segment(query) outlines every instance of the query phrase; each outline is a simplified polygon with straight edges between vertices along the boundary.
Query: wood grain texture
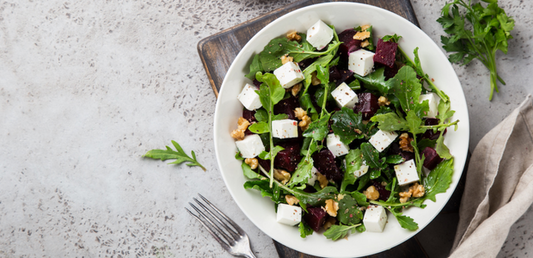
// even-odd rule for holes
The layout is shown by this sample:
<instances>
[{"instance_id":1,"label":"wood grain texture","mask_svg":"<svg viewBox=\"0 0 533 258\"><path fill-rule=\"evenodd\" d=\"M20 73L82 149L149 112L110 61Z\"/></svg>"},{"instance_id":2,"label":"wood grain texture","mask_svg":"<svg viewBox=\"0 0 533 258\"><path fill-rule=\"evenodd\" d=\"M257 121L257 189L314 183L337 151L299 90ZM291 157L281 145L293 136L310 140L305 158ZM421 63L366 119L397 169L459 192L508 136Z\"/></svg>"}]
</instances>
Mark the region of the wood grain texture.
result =
<instances>
[{"instance_id":1,"label":"wood grain texture","mask_svg":"<svg viewBox=\"0 0 533 258\"><path fill-rule=\"evenodd\" d=\"M217 97L225 75L231 64L244 45L260 30L268 24L279 17L291 11L313 4L328 2L342 2L333 0L304 0L286 6L282 8L243 23L203 39L198 44L198 52L202 61L213 90ZM380 7L393 12L405 18L414 24L418 26L418 22L409 0L358 0L354 1L341 1L344 2L355 2L368 4ZM389 250L369 257L376 258L384 258L393 257L397 258L418 257L428 257L421 245L415 237ZM315 257L291 249L275 241L274 242L275 246L281 258L311 258Z\"/></svg>"}]
</instances>

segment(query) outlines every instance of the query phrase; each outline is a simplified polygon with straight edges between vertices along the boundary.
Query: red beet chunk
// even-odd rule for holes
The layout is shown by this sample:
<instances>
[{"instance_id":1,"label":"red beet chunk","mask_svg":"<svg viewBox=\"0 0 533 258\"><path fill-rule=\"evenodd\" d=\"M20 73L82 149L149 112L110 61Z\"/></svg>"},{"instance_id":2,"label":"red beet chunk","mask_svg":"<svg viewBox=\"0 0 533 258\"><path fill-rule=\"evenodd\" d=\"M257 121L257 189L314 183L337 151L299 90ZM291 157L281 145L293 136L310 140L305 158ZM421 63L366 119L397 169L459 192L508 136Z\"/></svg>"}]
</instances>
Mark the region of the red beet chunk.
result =
<instances>
[{"instance_id":1,"label":"red beet chunk","mask_svg":"<svg viewBox=\"0 0 533 258\"><path fill-rule=\"evenodd\" d=\"M391 67L385 66L384 73L385 79L388 80L391 78L392 78L398 73L399 69L397 65L395 64Z\"/></svg>"},{"instance_id":2,"label":"red beet chunk","mask_svg":"<svg viewBox=\"0 0 533 258\"><path fill-rule=\"evenodd\" d=\"M296 117L294 111L297 107L301 107L297 98L291 95L291 97L280 101L279 103L274 106L274 114L279 114L283 113L288 115L288 119L296 120Z\"/></svg>"},{"instance_id":3,"label":"red beet chunk","mask_svg":"<svg viewBox=\"0 0 533 258\"><path fill-rule=\"evenodd\" d=\"M285 149L279 152L278 152L274 160L274 164L275 168L279 168L284 169L290 172L294 172L296 170L297 166L301 159L300 152L300 144L297 142L287 142L278 144Z\"/></svg>"},{"instance_id":4,"label":"red beet chunk","mask_svg":"<svg viewBox=\"0 0 533 258\"><path fill-rule=\"evenodd\" d=\"M258 157L257 157L259 165L265 169L266 171L270 171L270 160L264 160Z\"/></svg>"},{"instance_id":5,"label":"red beet chunk","mask_svg":"<svg viewBox=\"0 0 533 258\"><path fill-rule=\"evenodd\" d=\"M256 79L254 79L253 82L254 85L259 88L262 83L260 82Z\"/></svg>"},{"instance_id":6,"label":"red beet chunk","mask_svg":"<svg viewBox=\"0 0 533 258\"><path fill-rule=\"evenodd\" d=\"M377 96L371 93L358 93L359 103L356 104L354 108L354 112L363 114L363 119L366 120L370 119L377 111L379 109L378 98Z\"/></svg>"},{"instance_id":7,"label":"red beet chunk","mask_svg":"<svg viewBox=\"0 0 533 258\"><path fill-rule=\"evenodd\" d=\"M255 115L256 111L255 110L251 111L244 108L243 111L242 115L244 119L248 120L250 123L257 122L257 121L254 115Z\"/></svg>"},{"instance_id":8,"label":"red beet chunk","mask_svg":"<svg viewBox=\"0 0 533 258\"><path fill-rule=\"evenodd\" d=\"M389 147L388 154L399 155L406 161L414 158L415 157L413 152L402 151L399 146L399 142L397 141L394 142L390 144L392 145Z\"/></svg>"},{"instance_id":9,"label":"red beet chunk","mask_svg":"<svg viewBox=\"0 0 533 258\"><path fill-rule=\"evenodd\" d=\"M376 47L376 51L373 60L376 63L382 64L384 65L392 68L394 64L395 60L397 47L397 43L391 41L385 42L381 39L379 39Z\"/></svg>"},{"instance_id":10,"label":"red beet chunk","mask_svg":"<svg viewBox=\"0 0 533 258\"><path fill-rule=\"evenodd\" d=\"M339 168L336 163L335 158L329 149L324 149L319 152L314 154L313 155L314 165L316 169L328 179L336 182L340 182L343 178L343 174Z\"/></svg>"},{"instance_id":11,"label":"red beet chunk","mask_svg":"<svg viewBox=\"0 0 533 258\"><path fill-rule=\"evenodd\" d=\"M436 150L430 147L426 147L422 152L422 153L425 157L424 163L423 166L430 170L433 170L443 159L437 154Z\"/></svg>"},{"instance_id":12,"label":"red beet chunk","mask_svg":"<svg viewBox=\"0 0 533 258\"><path fill-rule=\"evenodd\" d=\"M298 64L301 70L304 70L305 69L309 66L315 61L319 58L309 58L311 59L306 59L299 62Z\"/></svg>"},{"instance_id":13,"label":"red beet chunk","mask_svg":"<svg viewBox=\"0 0 533 258\"><path fill-rule=\"evenodd\" d=\"M426 138L432 140L437 140L440 135L440 131L434 132L433 129L428 129L422 136L422 138ZM439 123L439 119L435 118L427 118L424 124L427 125L436 125ZM445 135L447 131L447 129L445 129L443 135Z\"/></svg>"},{"instance_id":14,"label":"red beet chunk","mask_svg":"<svg viewBox=\"0 0 533 258\"><path fill-rule=\"evenodd\" d=\"M353 72L349 70L339 70L340 77L341 78L335 81L337 87L338 86L342 83L345 82L347 83L347 84L355 79L355 77L353 77Z\"/></svg>"},{"instance_id":15,"label":"red beet chunk","mask_svg":"<svg viewBox=\"0 0 533 258\"><path fill-rule=\"evenodd\" d=\"M345 56L347 57L349 53L353 52L359 49L360 49L361 41L353 38L354 36L357 32L356 30L352 28L353 29L348 29L342 32L338 35L340 41L343 42L339 47L340 54Z\"/></svg>"},{"instance_id":16,"label":"red beet chunk","mask_svg":"<svg viewBox=\"0 0 533 258\"><path fill-rule=\"evenodd\" d=\"M331 66L329 70L329 76L330 80L335 81L340 80L341 78L341 74L337 66Z\"/></svg>"},{"instance_id":17,"label":"red beet chunk","mask_svg":"<svg viewBox=\"0 0 533 258\"><path fill-rule=\"evenodd\" d=\"M386 190L385 186L382 185L381 182L380 182L373 180L372 181L372 185L378 190L379 194L379 200L385 201L389 198L390 194L390 191Z\"/></svg>"},{"instance_id":18,"label":"red beet chunk","mask_svg":"<svg viewBox=\"0 0 533 258\"><path fill-rule=\"evenodd\" d=\"M307 207L308 214L307 212L303 217L303 221L315 231L318 232L324 223L326 218L327 213L320 207Z\"/></svg>"}]
</instances>

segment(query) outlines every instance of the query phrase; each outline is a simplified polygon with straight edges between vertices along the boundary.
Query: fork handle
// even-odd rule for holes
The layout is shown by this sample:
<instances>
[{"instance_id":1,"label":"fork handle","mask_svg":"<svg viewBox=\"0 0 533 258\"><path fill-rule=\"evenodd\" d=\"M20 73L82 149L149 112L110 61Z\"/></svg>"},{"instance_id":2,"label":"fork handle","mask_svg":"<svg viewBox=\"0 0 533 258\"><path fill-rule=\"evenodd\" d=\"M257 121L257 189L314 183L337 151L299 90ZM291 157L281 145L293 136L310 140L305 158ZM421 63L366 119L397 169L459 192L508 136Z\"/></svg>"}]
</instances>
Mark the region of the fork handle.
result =
<instances>
[{"instance_id":1,"label":"fork handle","mask_svg":"<svg viewBox=\"0 0 533 258\"><path fill-rule=\"evenodd\" d=\"M244 254L244 257L249 258L258 258L254 255L253 251L249 251L251 252L248 254Z\"/></svg>"}]
</instances>

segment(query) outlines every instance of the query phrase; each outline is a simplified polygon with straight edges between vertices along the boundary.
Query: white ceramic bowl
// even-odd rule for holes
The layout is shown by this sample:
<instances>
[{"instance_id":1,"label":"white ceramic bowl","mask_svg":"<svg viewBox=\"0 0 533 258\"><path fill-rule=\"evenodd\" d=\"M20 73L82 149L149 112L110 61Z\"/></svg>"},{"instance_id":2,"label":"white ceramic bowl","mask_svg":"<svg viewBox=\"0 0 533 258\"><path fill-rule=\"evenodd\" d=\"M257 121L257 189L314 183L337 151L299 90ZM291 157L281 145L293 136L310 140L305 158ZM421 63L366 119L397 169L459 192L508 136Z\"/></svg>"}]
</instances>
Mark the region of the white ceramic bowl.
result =
<instances>
[{"instance_id":1,"label":"white ceramic bowl","mask_svg":"<svg viewBox=\"0 0 533 258\"><path fill-rule=\"evenodd\" d=\"M454 191L459 180L466 160L469 138L469 122L466 101L459 81L452 67L441 50L422 30L403 18L386 10L365 4L335 2L313 5L289 13L272 22L253 37L239 53L227 73L222 85L216 107L214 129L215 148L219 167L226 185L238 206L258 228L277 241L286 246L304 253L324 257L350 257L371 255L391 248L409 239L431 222L444 206ZM246 180L242 173L239 161L235 160L236 147L229 133L236 128L237 119L242 115L242 106L236 98L246 81L244 75L248 73L248 68L254 54L259 53L268 42L273 38L285 35L290 30L304 32L319 19L335 26L338 33L346 29L366 24L372 24L376 38L395 33L403 37L399 45L412 56L413 48L419 47L419 54L425 72L435 80L435 84L450 96L452 110L456 111L454 118L460 120L458 131L449 128L445 141L455 159L453 181L446 193L437 195L437 202L426 201L426 209L411 208L403 212L414 219L419 224L419 230L413 232L400 227L394 216L389 214L388 222L383 233L366 232L353 234L346 240L331 241L316 233L304 239L300 237L297 227L291 227L277 223L273 202L268 198L263 198L257 190L244 190L243 185Z\"/></svg>"}]
</instances>

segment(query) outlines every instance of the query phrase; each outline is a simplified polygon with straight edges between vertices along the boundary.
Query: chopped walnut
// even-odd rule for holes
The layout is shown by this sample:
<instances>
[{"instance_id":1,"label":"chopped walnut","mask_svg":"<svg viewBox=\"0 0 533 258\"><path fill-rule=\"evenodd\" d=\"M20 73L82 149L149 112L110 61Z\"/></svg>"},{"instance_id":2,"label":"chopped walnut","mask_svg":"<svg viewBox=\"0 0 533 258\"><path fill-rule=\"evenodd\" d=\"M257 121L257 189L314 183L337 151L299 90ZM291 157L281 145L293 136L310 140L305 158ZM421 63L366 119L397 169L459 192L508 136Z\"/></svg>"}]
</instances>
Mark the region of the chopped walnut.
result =
<instances>
[{"instance_id":1,"label":"chopped walnut","mask_svg":"<svg viewBox=\"0 0 533 258\"><path fill-rule=\"evenodd\" d=\"M378 98L378 102L379 106L387 106L391 104L391 103L385 96L381 96Z\"/></svg>"},{"instance_id":2,"label":"chopped walnut","mask_svg":"<svg viewBox=\"0 0 533 258\"><path fill-rule=\"evenodd\" d=\"M365 25L361 26L361 30L364 31L365 31L369 28L371 27L371 26L367 24L368 25Z\"/></svg>"},{"instance_id":3,"label":"chopped walnut","mask_svg":"<svg viewBox=\"0 0 533 258\"><path fill-rule=\"evenodd\" d=\"M299 83L295 85L291 88L291 92L294 97L296 97L300 91L302 86L302 85L303 84Z\"/></svg>"},{"instance_id":4,"label":"chopped walnut","mask_svg":"<svg viewBox=\"0 0 533 258\"><path fill-rule=\"evenodd\" d=\"M338 196L337 194L337 199L338 201L342 200L345 196L344 194L339 194Z\"/></svg>"},{"instance_id":5,"label":"chopped walnut","mask_svg":"<svg viewBox=\"0 0 533 258\"><path fill-rule=\"evenodd\" d=\"M301 40L301 36L296 32L298 31L290 31L292 32L288 32L286 35L289 40L295 40L299 42Z\"/></svg>"},{"instance_id":6,"label":"chopped walnut","mask_svg":"<svg viewBox=\"0 0 533 258\"><path fill-rule=\"evenodd\" d=\"M321 84L321 82L319 78L318 80L317 73L316 71L311 74L312 77L311 84L314 86Z\"/></svg>"},{"instance_id":7,"label":"chopped walnut","mask_svg":"<svg viewBox=\"0 0 533 258\"><path fill-rule=\"evenodd\" d=\"M326 177L320 173L316 173L317 175L317 179L319 182L320 186L322 189L326 187L328 184L329 183Z\"/></svg>"},{"instance_id":8,"label":"chopped walnut","mask_svg":"<svg viewBox=\"0 0 533 258\"><path fill-rule=\"evenodd\" d=\"M289 56L288 55L288 54L281 56L281 60L282 64L287 64L285 63L291 62L293 61L293 57Z\"/></svg>"},{"instance_id":9,"label":"chopped walnut","mask_svg":"<svg viewBox=\"0 0 533 258\"><path fill-rule=\"evenodd\" d=\"M324 230L326 230L330 228L331 226L335 225L336 221L336 219L332 217L328 217L326 220L326 221L323 226Z\"/></svg>"},{"instance_id":10,"label":"chopped walnut","mask_svg":"<svg viewBox=\"0 0 533 258\"><path fill-rule=\"evenodd\" d=\"M364 32L358 32L354 35L353 39L362 40L364 40L370 37L370 32L366 31L362 31Z\"/></svg>"},{"instance_id":11,"label":"chopped walnut","mask_svg":"<svg viewBox=\"0 0 533 258\"><path fill-rule=\"evenodd\" d=\"M363 48L369 46L370 44L368 40L366 40L360 43L362 44L360 46Z\"/></svg>"},{"instance_id":12,"label":"chopped walnut","mask_svg":"<svg viewBox=\"0 0 533 258\"><path fill-rule=\"evenodd\" d=\"M400 149L404 151L413 152L414 150L412 144L411 146L411 141L414 139L408 136L410 135L407 133L402 133L400 136L400 142L399 140Z\"/></svg>"},{"instance_id":13,"label":"chopped walnut","mask_svg":"<svg viewBox=\"0 0 533 258\"><path fill-rule=\"evenodd\" d=\"M258 166L258 160L255 158L246 158L245 161L246 164L250 166L251 169L256 169Z\"/></svg>"},{"instance_id":14,"label":"chopped walnut","mask_svg":"<svg viewBox=\"0 0 533 258\"><path fill-rule=\"evenodd\" d=\"M414 184L409 188L411 189L412 187L413 191L412 197L422 197L425 193L425 189L423 185L420 185L418 182Z\"/></svg>"},{"instance_id":15,"label":"chopped walnut","mask_svg":"<svg viewBox=\"0 0 533 258\"><path fill-rule=\"evenodd\" d=\"M285 199L288 204L292 206L298 204L299 202L299 198L298 200L295 196L291 195L285 195Z\"/></svg>"},{"instance_id":16,"label":"chopped walnut","mask_svg":"<svg viewBox=\"0 0 533 258\"><path fill-rule=\"evenodd\" d=\"M367 199L372 200L377 200L379 197L380 196L378 191L373 185L365 189L367 190L362 192L364 193L367 198Z\"/></svg>"},{"instance_id":17,"label":"chopped walnut","mask_svg":"<svg viewBox=\"0 0 533 258\"><path fill-rule=\"evenodd\" d=\"M239 117L238 122L238 127L237 129L232 131L231 134L231 136L237 140L243 140L245 136L245 134L244 133L250 124L250 122L242 117Z\"/></svg>"},{"instance_id":18,"label":"chopped walnut","mask_svg":"<svg viewBox=\"0 0 533 258\"><path fill-rule=\"evenodd\" d=\"M305 116L307 115L307 112L303 109L299 107L294 110L294 112L296 117L300 120Z\"/></svg>"},{"instance_id":19,"label":"chopped walnut","mask_svg":"<svg viewBox=\"0 0 533 258\"><path fill-rule=\"evenodd\" d=\"M412 195L412 191L411 189L407 192L400 192L399 194L400 198L400 202L402 203L406 203L408 200Z\"/></svg>"},{"instance_id":20,"label":"chopped walnut","mask_svg":"<svg viewBox=\"0 0 533 258\"><path fill-rule=\"evenodd\" d=\"M337 202L331 199L327 199L325 203L326 206L325 207L326 211L330 216L335 217L336 217L339 207Z\"/></svg>"},{"instance_id":21,"label":"chopped walnut","mask_svg":"<svg viewBox=\"0 0 533 258\"><path fill-rule=\"evenodd\" d=\"M284 170L280 169L274 169L274 178L279 181L283 184L285 184L290 180L291 174Z\"/></svg>"},{"instance_id":22,"label":"chopped walnut","mask_svg":"<svg viewBox=\"0 0 533 258\"><path fill-rule=\"evenodd\" d=\"M295 112L295 116L300 120L301 120L298 125L304 131L306 130L311 122L311 119L308 115L307 117L307 112L301 108L297 108L293 111Z\"/></svg>"}]
</instances>

